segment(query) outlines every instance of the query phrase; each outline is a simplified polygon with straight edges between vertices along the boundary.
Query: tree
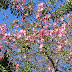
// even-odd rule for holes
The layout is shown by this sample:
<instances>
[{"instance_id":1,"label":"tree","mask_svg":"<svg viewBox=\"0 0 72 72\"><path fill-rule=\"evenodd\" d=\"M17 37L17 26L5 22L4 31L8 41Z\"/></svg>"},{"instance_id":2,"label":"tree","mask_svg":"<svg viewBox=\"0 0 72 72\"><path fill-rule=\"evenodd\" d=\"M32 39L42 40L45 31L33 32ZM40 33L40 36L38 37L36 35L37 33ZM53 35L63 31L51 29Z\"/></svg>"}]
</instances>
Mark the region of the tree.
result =
<instances>
[{"instance_id":1,"label":"tree","mask_svg":"<svg viewBox=\"0 0 72 72\"><path fill-rule=\"evenodd\" d=\"M71 66L72 57L71 46L71 42L72 38L69 36L71 36L72 26L72 20L71 22L72 14L72 1L70 0L65 1L67 2L60 4L58 7L56 4L56 0L50 0L50 4L48 4L43 0L43 2L37 4L37 6L35 9L36 3L35 5L34 1L31 1L26 4L25 2L27 1L23 0L21 1L17 0L13 0L10 4L10 9L12 14L18 17L21 17L22 23L19 24L20 21L15 19L11 25L10 29L11 29L12 32L7 33L8 29L5 23L5 26L1 24L0 25L1 34L0 32L1 41L0 48L2 53L4 49L4 53L7 49L7 53L9 56L9 61L10 63L12 59L14 65L16 65L16 70L14 66L14 68L17 72L20 71L28 72L33 71L33 69L37 71L44 71L44 72L48 69L50 71L55 72L60 71L58 72L67 71L71 71L72 67ZM17 56L18 54L19 58L14 58L14 56ZM0 59L4 58L6 57L1 56ZM62 0L57 0L57 1L62 2ZM4 65L1 65L1 67L4 67ZM21 28L21 30L17 29L20 28ZM17 48L16 49L16 50L13 49ZM42 65L42 66L39 65L43 64ZM48 0L47 1L48 3ZM64 67L65 66L67 67Z\"/></svg>"}]
</instances>

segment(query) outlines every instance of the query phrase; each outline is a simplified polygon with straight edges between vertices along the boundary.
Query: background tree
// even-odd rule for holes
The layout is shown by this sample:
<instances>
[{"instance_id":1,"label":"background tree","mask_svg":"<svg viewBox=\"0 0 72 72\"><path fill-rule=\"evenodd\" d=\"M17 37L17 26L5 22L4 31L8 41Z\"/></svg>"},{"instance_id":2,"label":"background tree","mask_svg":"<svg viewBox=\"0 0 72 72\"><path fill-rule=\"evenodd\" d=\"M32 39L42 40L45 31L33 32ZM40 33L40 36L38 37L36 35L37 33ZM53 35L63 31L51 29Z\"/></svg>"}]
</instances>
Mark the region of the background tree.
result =
<instances>
[{"instance_id":1,"label":"background tree","mask_svg":"<svg viewBox=\"0 0 72 72\"><path fill-rule=\"evenodd\" d=\"M36 4L32 1L27 4L25 4L25 0L20 1L18 0L13 0L11 3L10 7L11 13L12 13L16 16L19 17L21 16L22 23L19 24L20 21L15 19L11 25L11 27L10 27L12 32L7 33L8 28L6 28L6 23L4 27L4 25L0 25L1 33L0 32L1 41L0 50L4 49L4 52L6 49L9 56L11 62L12 59L13 63L16 63L16 71L24 71L26 72L33 71L33 69L39 71L46 71L48 69L53 72L59 71L59 72L63 71L67 71L72 69L71 66L71 53L72 55L71 48L71 37L70 39L72 28L72 22L71 20L72 16L71 11L72 13L72 1L70 0L69 0L63 4L60 4L58 8L56 0L49 0L50 4L48 4L43 0L43 2L38 4L36 10L35 8ZM14 58L14 56L19 56L19 58ZM21 30L17 29L20 28L21 28ZM57 1L61 2L59 0ZM17 50L14 49L16 48ZM62 0L61 1L62 3ZM10 47L7 47L8 46ZM41 65L43 66L40 66ZM64 67L65 66L67 67Z\"/></svg>"}]
</instances>

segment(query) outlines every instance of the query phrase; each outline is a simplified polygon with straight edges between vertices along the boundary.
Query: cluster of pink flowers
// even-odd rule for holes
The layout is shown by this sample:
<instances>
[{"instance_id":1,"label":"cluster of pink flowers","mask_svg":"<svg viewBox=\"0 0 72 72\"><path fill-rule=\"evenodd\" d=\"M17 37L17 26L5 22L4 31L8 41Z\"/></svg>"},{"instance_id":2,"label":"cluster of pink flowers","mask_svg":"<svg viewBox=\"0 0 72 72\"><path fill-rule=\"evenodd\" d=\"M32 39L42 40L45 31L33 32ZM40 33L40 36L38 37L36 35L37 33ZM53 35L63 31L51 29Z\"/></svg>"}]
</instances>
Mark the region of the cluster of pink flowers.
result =
<instances>
[{"instance_id":1,"label":"cluster of pink flowers","mask_svg":"<svg viewBox=\"0 0 72 72\"><path fill-rule=\"evenodd\" d=\"M68 18L72 18L72 13L68 14L67 15Z\"/></svg>"},{"instance_id":2,"label":"cluster of pink flowers","mask_svg":"<svg viewBox=\"0 0 72 72\"><path fill-rule=\"evenodd\" d=\"M3 49L3 45L1 45L2 43L0 45L0 58L1 60L3 57L3 55L1 55L2 52L1 49Z\"/></svg>"},{"instance_id":3,"label":"cluster of pink flowers","mask_svg":"<svg viewBox=\"0 0 72 72\"><path fill-rule=\"evenodd\" d=\"M21 67L20 66L17 62L15 65L16 65L16 69L20 70Z\"/></svg>"},{"instance_id":4,"label":"cluster of pink flowers","mask_svg":"<svg viewBox=\"0 0 72 72\"><path fill-rule=\"evenodd\" d=\"M13 3L14 7L15 5L17 10L18 10L22 9L20 10L25 10L28 11L26 10L33 10L34 7L31 5L25 5L25 0L22 0L22 3L20 3L20 0L14 0ZM32 12L30 11L30 13L27 12L23 15L28 16L30 14L31 16Z\"/></svg>"},{"instance_id":5,"label":"cluster of pink flowers","mask_svg":"<svg viewBox=\"0 0 72 72\"><path fill-rule=\"evenodd\" d=\"M42 14L40 12L44 10L44 7L47 5L45 3L42 3L38 4L37 8L38 6L36 17L38 20L39 18Z\"/></svg>"},{"instance_id":6,"label":"cluster of pink flowers","mask_svg":"<svg viewBox=\"0 0 72 72\"><path fill-rule=\"evenodd\" d=\"M4 46L0 45L0 49L3 49L3 47Z\"/></svg>"}]
</instances>

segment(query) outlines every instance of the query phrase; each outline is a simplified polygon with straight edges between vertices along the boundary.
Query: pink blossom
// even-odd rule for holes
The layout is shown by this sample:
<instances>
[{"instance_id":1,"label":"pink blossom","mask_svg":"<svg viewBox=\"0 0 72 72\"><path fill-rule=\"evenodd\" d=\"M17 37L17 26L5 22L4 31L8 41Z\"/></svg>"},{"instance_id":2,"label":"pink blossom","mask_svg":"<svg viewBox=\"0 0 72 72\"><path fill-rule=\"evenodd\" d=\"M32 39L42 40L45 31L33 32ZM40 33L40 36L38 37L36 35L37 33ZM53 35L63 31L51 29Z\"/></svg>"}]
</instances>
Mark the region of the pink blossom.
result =
<instances>
[{"instance_id":1,"label":"pink blossom","mask_svg":"<svg viewBox=\"0 0 72 72\"><path fill-rule=\"evenodd\" d=\"M40 43L43 41L39 40L36 42Z\"/></svg>"},{"instance_id":2,"label":"pink blossom","mask_svg":"<svg viewBox=\"0 0 72 72\"><path fill-rule=\"evenodd\" d=\"M70 14L68 14L67 17L70 18Z\"/></svg>"},{"instance_id":3,"label":"pink blossom","mask_svg":"<svg viewBox=\"0 0 72 72\"><path fill-rule=\"evenodd\" d=\"M65 30L66 27L66 24L64 23L63 22L62 26Z\"/></svg>"},{"instance_id":4,"label":"pink blossom","mask_svg":"<svg viewBox=\"0 0 72 72\"><path fill-rule=\"evenodd\" d=\"M70 0L65 0L68 1Z\"/></svg>"},{"instance_id":5,"label":"pink blossom","mask_svg":"<svg viewBox=\"0 0 72 72\"><path fill-rule=\"evenodd\" d=\"M49 33L50 35L51 36L52 36L54 32L55 31L51 29Z\"/></svg>"},{"instance_id":6,"label":"pink blossom","mask_svg":"<svg viewBox=\"0 0 72 72\"><path fill-rule=\"evenodd\" d=\"M1 55L0 58L1 59L5 56Z\"/></svg>"},{"instance_id":7,"label":"pink blossom","mask_svg":"<svg viewBox=\"0 0 72 72\"><path fill-rule=\"evenodd\" d=\"M41 43L39 48L42 48L43 47L43 43L42 45Z\"/></svg>"},{"instance_id":8,"label":"pink blossom","mask_svg":"<svg viewBox=\"0 0 72 72\"><path fill-rule=\"evenodd\" d=\"M62 33L60 33L59 32L58 37L62 37Z\"/></svg>"},{"instance_id":9,"label":"pink blossom","mask_svg":"<svg viewBox=\"0 0 72 72\"><path fill-rule=\"evenodd\" d=\"M49 65L48 68L49 72L51 69L51 67Z\"/></svg>"},{"instance_id":10,"label":"pink blossom","mask_svg":"<svg viewBox=\"0 0 72 72\"><path fill-rule=\"evenodd\" d=\"M21 0L23 1L24 4L25 2L25 0Z\"/></svg>"},{"instance_id":11,"label":"pink blossom","mask_svg":"<svg viewBox=\"0 0 72 72\"><path fill-rule=\"evenodd\" d=\"M24 54L24 58L26 58L26 54Z\"/></svg>"},{"instance_id":12,"label":"pink blossom","mask_svg":"<svg viewBox=\"0 0 72 72\"><path fill-rule=\"evenodd\" d=\"M28 13L26 13L25 16L28 16Z\"/></svg>"},{"instance_id":13,"label":"pink blossom","mask_svg":"<svg viewBox=\"0 0 72 72\"><path fill-rule=\"evenodd\" d=\"M17 36L17 40L18 39L22 37L21 34L18 34Z\"/></svg>"},{"instance_id":14,"label":"pink blossom","mask_svg":"<svg viewBox=\"0 0 72 72\"><path fill-rule=\"evenodd\" d=\"M39 26L38 25L37 21L35 24L35 27Z\"/></svg>"},{"instance_id":15,"label":"pink blossom","mask_svg":"<svg viewBox=\"0 0 72 72\"><path fill-rule=\"evenodd\" d=\"M36 11L33 11L34 14L36 14Z\"/></svg>"},{"instance_id":16,"label":"pink blossom","mask_svg":"<svg viewBox=\"0 0 72 72\"><path fill-rule=\"evenodd\" d=\"M55 34L57 34L59 30L60 29L56 28L54 30Z\"/></svg>"},{"instance_id":17,"label":"pink blossom","mask_svg":"<svg viewBox=\"0 0 72 72\"><path fill-rule=\"evenodd\" d=\"M63 47L61 44L59 45L57 45L57 50L60 51L61 51L61 50Z\"/></svg>"},{"instance_id":18,"label":"pink blossom","mask_svg":"<svg viewBox=\"0 0 72 72\"><path fill-rule=\"evenodd\" d=\"M3 49L3 47L4 46L0 45L0 49Z\"/></svg>"},{"instance_id":19,"label":"pink blossom","mask_svg":"<svg viewBox=\"0 0 72 72\"><path fill-rule=\"evenodd\" d=\"M8 36L6 32L4 36L7 37Z\"/></svg>"},{"instance_id":20,"label":"pink blossom","mask_svg":"<svg viewBox=\"0 0 72 72\"><path fill-rule=\"evenodd\" d=\"M65 20L62 16L61 19L61 21L64 21Z\"/></svg>"},{"instance_id":21,"label":"pink blossom","mask_svg":"<svg viewBox=\"0 0 72 72\"><path fill-rule=\"evenodd\" d=\"M20 60L20 62L23 62L23 60Z\"/></svg>"},{"instance_id":22,"label":"pink blossom","mask_svg":"<svg viewBox=\"0 0 72 72\"><path fill-rule=\"evenodd\" d=\"M72 61L72 56L70 54L69 59L69 61Z\"/></svg>"},{"instance_id":23,"label":"pink blossom","mask_svg":"<svg viewBox=\"0 0 72 72\"><path fill-rule=\"evenodd\" d=\"M47 18L51 18L51 14L47 14L46 16Z\"/></svg>"},{"instance_id":24,"label":"pink blossom","mask_svg":"<svg viewBox=\"0 0 72 72\"><path fill-rule=\"evenodd\" d=\"M48 24L47 20L42 21L46 24Z\"/></svg>"},{"instance_id":25,"label":"pink blossom","mask_svg":"<svg viewBox=\"0 0 72 72\"><path fill-rule=\"evenodd\" d=\"M64 42L66 45L68 43L68 39L67 38Z\"/></svg>"},{"instance_id":26,"label":"pink blossom","mask_svg":"<svg viewBox=\"0 0 72 72\"><path fill-rule=\"evenodd\" d=\"M19 32L19 33L23 33L23 29L22 28Z\"/></svg>"},{"instance_id":27,"label":"pink blossom","mask_svg":"<svg viewBox=\"0 0 72 72\"><path fill-rule=\"evenodd\" d=\"M29 7L29 9L33 9L33 6L29 5L28 9Z\"/></svg>"},{"instance_id":28,"label":"pink blossom","mask_svg":"<svg viewBox=\"0 0 72 72\"><path fill-rule=\"evenodd\" d=\"M44 31L44 35L49 36L49 32L50 31L46 30Z\"/></svg>"},{"instance_id":29,"label":"pink blossom","mask_svg":"<svg viewBox=\"0 0 72 72\"><path fill-rule=\"evenodd\" d=\"M24 20L22 16L21 18L22 22Z\"/></svg>"},{"instance_id":30,"label":"pink blossom","mask_svg":"<svg viewBox=\"0 0 72 72\"><path fill-rule=\"evenodd\" d=\"M19 2L19 0L16 0L14 1Z\"/></svg>"},{"instance_id":31,"label":"pink blossom","mask_svg":"<svg viewBox=\"0 0 72 72\"><path fill-rule=\"evenodd\" d=\"M18 63L14 64L16 65L16 69L20 70L18 69L20 69L20 65Z\"/></svg>"},{"instance_id":32,"label":"pink blossom","mask_svg":"<svg viewBox=\"0 0 72 72\"><path fill-rule=\"evenodd\" d=\"M16 8L19 9L22 7L18 5L17 6L16 4Z\"/></svg>"},{"instance_id":33,"label":"pink blossom","mask_svg":"<svg viewBox=\"0 0 72 72\"><path fill-rule=\"evenodd\" d=\"M53 26L56 26L58 24L55 22L54 21Z\"/></svg>"},{"instance_id":34,"label":"pink blossom","mask_svg":"<svg viewBox=\"0 0 72 72\"><path fill-rule=\"evenodd\" d=\"M40 52L43 51L43 48L40 48Z\"/></svg>"},{"instance_id":35,"label":"pink blossom","mask_svg":"<svg viewBox=\"0 0 72 72\"><path fill-rule=\"evenodd\" d=\"M40 15L41 14L36 14L36 19L39 19Z\"/></svg>"},{"instance_id":36,"label":"pink blossom","mask_svg":"<svg viewBox=\"0 0 72 72\"><path fill-rule=\"evenodd\" d=\"M38 7L45 7L46 5L46 4L42 2L43 3L38 4Z\"/></svg>"},{"instance_id":37,"label":"pink blossom","mask_svg":"<svg viewBox=\"0 0 72 72\"><path fill-rule=\"evenodd\" d=\"M44 25L46 26L43 26L43 28L47 29L48 25Z\"/></svg>"},{"instance_id":38,"label":"pink blossom","mask_svg":"<svg viewBox=\"0 0 72 72\"><path fill-rule=\"evenodd\" d=\"M29 43L26 43L26 46L29 46Z\"/></svg>"},{"instance_id":39,"label":"pink blossom","mask_svg":"<svg viewBox=\"0 0 72 72\"><path fill-rule=\"evenodd\" d=\"M15 44L12 44L13 47L15 47Z\"/></svg>"},{"instance_id":40,"label":"pink blossom","mask_svg":"<svg viewBox=\"0 0 72 72\"><path fill-rule=\"evenodd\" d=\"M26 30L23 30L23 33L25 37L26 35Z\"/></svg>"},{"instance_id":41,"label":"pink blossom","mask_svg":"<svg viewBox=\"0 0 72 72\"><path fill-rule=\"evenodd\" d=\"M17 40L15 38L11 39L13 40L13 42Z\"/></svg>"},{"instance_id":42,"label":"pink blossom","mask_svg":"<svg viewBox=\"0 0 72 72\"><path fill-rule=\"evenodd\" d=\"M39 13L45 9L43 8L37 10L38 12Z\"/></svg>"},{"instance_id":43,"label":"pink blossom","mask_svg":"<svg viewBox=\"0 0 72 72\"><path fill-rule=\"evenodd\" d=\"M72 52L70 52L70 55L72 55Z\"/></svg>"},{"instance_id":44,"label":"pink blossom","mask_svg":"<svg viewBox=\"0 0 72 72\"><path fill-rule=\"evenodd\" d=\"M25 36L25 41L29 40L29 36Z\"/></svg>"},{"instance_id":45,"label":"pink blossom","mask_svg":"<svg viewBox=\"0 0 72 72\"><path fill-rule=\"evenodd\" d=\"M9 36L12 34L9 32L8 35Z\"/></svg>"}]
</instances>

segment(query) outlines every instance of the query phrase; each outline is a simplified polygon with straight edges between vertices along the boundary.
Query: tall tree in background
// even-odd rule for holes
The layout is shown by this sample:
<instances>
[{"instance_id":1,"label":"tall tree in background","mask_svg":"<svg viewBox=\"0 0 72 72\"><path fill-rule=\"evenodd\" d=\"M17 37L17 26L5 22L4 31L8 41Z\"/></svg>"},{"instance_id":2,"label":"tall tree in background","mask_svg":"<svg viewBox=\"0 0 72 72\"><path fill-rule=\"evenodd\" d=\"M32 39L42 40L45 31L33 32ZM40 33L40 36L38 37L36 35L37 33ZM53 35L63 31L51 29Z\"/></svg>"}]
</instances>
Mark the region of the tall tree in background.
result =
<instances>
[{"instance_id":1,"label":"tall tree in background","mask_svg":"<svg viewBox=\"0 0 72 72\"><path fill-rule=\"evenodd\" d=\"M7 70L13 71L14 70L17 72L19 71L24 72L22 71L27 72L35 70L38 71L44 71L44 72L48 69L50 71L55 72L60 71L58 72L67 71L71 71L72 67L71 68L72 55L71 57L72 53L71 44L72 40L71 35L72 35L71 31L72 33L72 1L70 0L66 0L64 4L62 0L37 0L42 2L36 3L33 1L32 0L28 2L27 0L27 2L24 0L6 0L2 1L2 0L0 2L0 6L1 8L6 10L9 7L12 14L16 16L17 18L21 17L22 22L20 24L20 21L16 19L13 20L13 24L12 22L10 27L8 28L7 24L3 25L4 24L0 24L0 53L4 53L4 57L2 54L0 57L1 60L0 65L1 68L0 69L4 71L4 70L8 71ZM5 61L7 62L9 62L5 65L3 64ZM62 4L58 5L61 1ZM5 60L3 60L4 62L2 62L2 60L3 58ZM12 31L8 32L9 29ZM14 63L10 65L10 63ZM18 29L21 28L20 30ZM6 57L8 57L8 60L7 58ZM5 59L6 58L7 60L7 61ZM18 59L17 57L18 55ZM9 68L9 64L10 66ZM16 69L15 67L16 65ZM6 54L8 55L5 55Z\"/></svg>"}]
</instances>

